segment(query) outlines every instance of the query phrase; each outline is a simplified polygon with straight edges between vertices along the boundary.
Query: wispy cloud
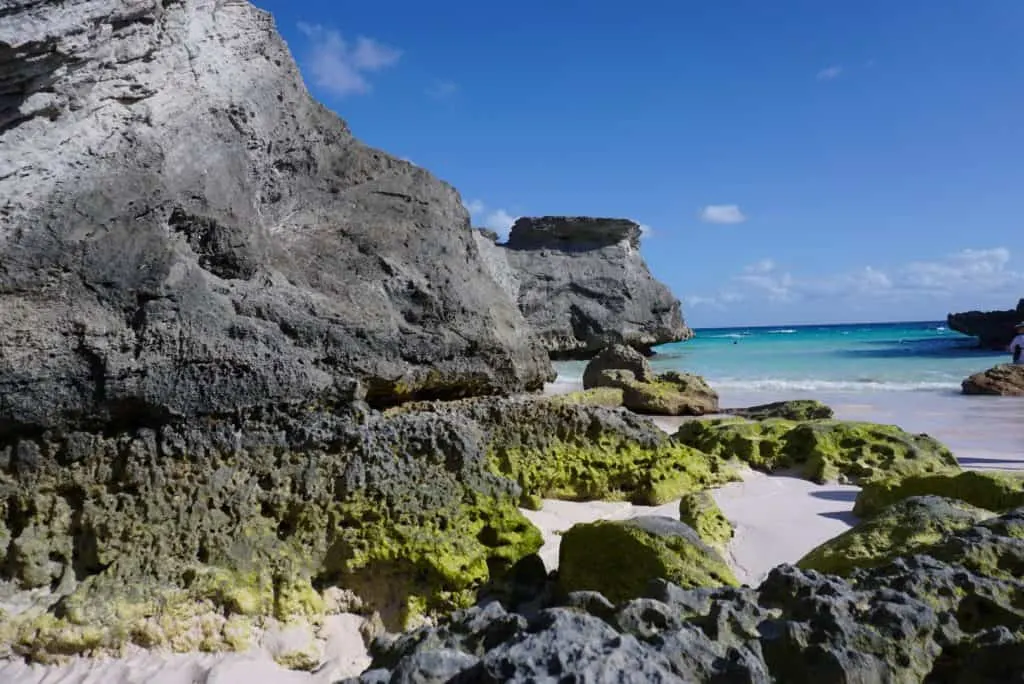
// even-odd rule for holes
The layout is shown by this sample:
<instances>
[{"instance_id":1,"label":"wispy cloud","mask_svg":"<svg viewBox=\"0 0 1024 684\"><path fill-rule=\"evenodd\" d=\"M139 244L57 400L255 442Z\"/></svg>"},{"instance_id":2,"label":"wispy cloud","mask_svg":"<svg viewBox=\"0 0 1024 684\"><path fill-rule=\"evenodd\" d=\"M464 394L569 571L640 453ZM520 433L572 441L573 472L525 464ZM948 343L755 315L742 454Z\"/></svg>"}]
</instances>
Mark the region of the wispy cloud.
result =
<instances>
[{"instance_id":1,"label":"wispy cloud","mask_svg":"<svg viewBox=\"0 0 1024 684\"><path fill-rule=\"evenodd\" d=\"M748 265L728 279L719 291L711 294L694 294L683 298L690 306L723 309L728 304L739 302L799 303L828 301L840 306L867 300L930 303L943 303L955 297L1004 298L1009 302L1015 301L1024 285L1024 273L1010 268L1011 254L1004 246L986 249L967 249L932 260L913 261L886 271L869 265L849 271L819 277L798 275L782 267L773 259L764 259Z\"/></svg>"},{"instance_id":2,"label":"wispy cloud","mask_svg":"<svg viewBox=\"0 0 1024 684\"><path fill-rule=\"evenodd\" d=\"M652 227L646 224L642 223L638 223L640 230L641 238L649 237L655 233Z\"/></svg>"},{"instance_id":3,"label":"wispy cloud","mask_svg":"<svg viewBox=\"0 0 1024 684\"><path fill-rule=\"evenodd\" d=\"M703 208L700 213L700 219L706 223L721 224L737 224L745 222L747 218L742 212L738 205L732 204L728 205L708 205Z\"/></svg>"},{"instance_id":4,"label":"wispy cloud","mask_svg":"<svg viewBox=\"0 0 1024 684\"><path fill-rule=\"evenodd\" d=\"M426 92L429 97L440 100L450 98L458 94L460 89L457 83L449 80L439 80L434 82L427 88Z\"/></svg>"},{"instance_id":5,"label":"wispy cloud","mask_svg":"<svg viewBox=\"0 0 1024 684\"><path fill-rule=\"evenodd\" d=\"M843 72L843 67L838 65L834 65L820 70L817 74L817 79L820 81L830 81L839 77Z\"/></svg>"},{"instance_id":6,"label":"wispy cloud","mask_svg":"<svg viewBox=\"0 0 1024 684\"><path fill-rule=\"evenodd\" d=\"M511 214L503 208L489 208L482 200L475 199L463 204L472 217L474 226L488 228L497 232L502 241L506 240L513 225L518 217Z\"/></svg>"},{"instance_id":7,"label":"wispy cloud","mask_svg":"<svg viewBox=\"0 0 1024 684\"><path fill-rule=\"evenodd\" d=\"M401 57L401 51L370 38L359 36L354 45L347 42L337 30L318 24L299 22L298 28L308 38L309 43L304 60L314 85L338 97L368 93L371 88L367 75L395 65Z\"/></svg>"}]
</instances>

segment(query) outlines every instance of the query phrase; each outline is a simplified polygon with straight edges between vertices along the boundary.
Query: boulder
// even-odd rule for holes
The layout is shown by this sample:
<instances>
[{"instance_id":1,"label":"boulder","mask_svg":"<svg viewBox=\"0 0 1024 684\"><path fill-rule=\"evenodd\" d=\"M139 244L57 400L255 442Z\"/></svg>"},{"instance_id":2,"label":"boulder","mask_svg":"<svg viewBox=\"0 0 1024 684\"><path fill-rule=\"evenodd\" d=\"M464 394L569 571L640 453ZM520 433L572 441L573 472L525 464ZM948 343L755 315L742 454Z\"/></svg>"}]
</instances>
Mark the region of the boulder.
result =
<instances>
[{"instance_id":1,"label":"boulder","mask_svg":"<svg viewBox=\"0 0 1024 684\"><path fill-rule=\"evenodd\" d=\"M951 532L965 529L994 516L993 512L975 507L958 500L932 496L917 496L901 500L836 537L823 543L804 556L796 565L800 568L844 576L850 575L854 569L880 566L898 556L927 553L929 549Z\"/></svg>"},{"instance_id":2,"label":"boulder","mask_svg":"<svg viewBox=\"0 0 1024 684\"><path fill-rule=\"evenodd\" d=\"M793 469L801 476L819 483L832 482L858 484L878 478L900 478L911 475L960 472L960 466L951 451L937 440L925 434L910 434L895 426L853 421L819 420L800 422L775 419L752 421L729 417L694 420L683 423L673 436L674 440L711 455L726 459L740 459L755 468L769 472Z\"/></svg>"},{"instance_id":3,"label":"boulder","mask_svg":"<svg viewBox=\"0 0 1024 684\"><path fill-rule=\"evenodd\" d=\"M1024 365L1018 364L1002 364L973 375L962 382L962 393L968 395L1024 396Z\"/></svg>"},{"instance_id":4,"label":"boulder","mask_svg":"<svg viewBox=\"0 0 1024 684\"><path fill-rule=\"evenodd\" d=\"M1008 682L1019 680L1024 650L1024 612L1019 605L1024 583L1011 573L1024 563L1023 508L952 533L942 545L961 555L943 560L922 554L897 558L873 568L854 571L845 579L787 565L774 569L756 590L743 588L684 588L662 579L652 581L637 596L615 605L594 592L575 592L530 615L511 612L494 603L461 611L448 620L375 644L373 669L349 683L386 682L402 663L423 662L421 653L459 651L481 660L481 669L463 670L465 681L548 681L629 682L633 681L746 682L750 684L840 682ZM415 681L408 665L401 672ZM428 682L430 669L419 670Z\"/></svg>"},{"instance_id":5,"label":"boulder","mask_svg":"<svg viewBox=\"0 0 1024 684\"><path fill-rule=\"evenodd\" d=\"M641 596L651 580L662 578L688 588L728 586L739 584L719 553L703 542L694 530L680 521L665 517L648 516L619 521L602 521L574 525L563 535L559 555L559 584L564 592L585 590L597 591L615 603Z\"/></svg>"},{"instance_id":6,"label":"boulder","mask_svg":"<svg viewBox=\"0 0 1024 684\"><path fill-rule=\"evenodd\" d=\"M553 358L590 358L611 344L625 344L646 353L655 345L687 339L694 334L684 323L679 302L666 286L653 278L640 253L640 228L637 223L624 219L581 217L543 217L517 219L505 244L497 245L482 236L477 240L481 250L490 253L486 260L495 278L518 303L520 309Z\"/></svg>"},{"instance_id":7,"label":"boulder","mask_svg":"<svg viewBox=\"0 0 1024 684\"><path fill-rule=\"evenodd\" d=\"M931 495L956 499L976 507L997 512L1004 512L1024 506L1024 474L969 470L958 472L946 472L931 474L913 475L901 478L882 478L863 483L853 509L854 514L861 517L873 516L886 507L909 497Z\"/></svg>"},{"instance_id":8,"label":"boulder","mask_svg":"<svg viewBox=\"0 0 1024 684\"><path fill-rule=\"evenodd\" d=\"M743 408L724 409L719 411L721 413L745 418L751 420L764 420L774 418L797 421L802 421L834 418L834 411L826 405L816 400L808 399L775 402Z\"/></svg>"},{"instance_id":9,"label":"boulder","mask_svg":"<svg viewBox=\"0 0 1024 684\"><path fill-rule=\"evenodd\" d=\"M958 313L951 313L947 315L947 324L950 329L970 336L977 337L982 347L1001 351L1005 349L1014 336L1016 323L1024 320L1024 297L1018 301L1016 309L989 311L973 311Z\"/></svg>"},{"instance_id":10,"label":"boulder","mask_svg":"<svg viewBox=\"0 0 1024 684\"><path fill-rule=\"evenodd\" d=\"M680 521L692 528L706 544L723 551L734 536L734 529L732 525L725 517L709 490L685 494L680 500L679 511Z\"/></svg>"},{"instance_id":11,"label":"boulder","mask_svg":"<svg viewBox=\"0 0 1024 684\"><path fill-rule=\"evenodd\" d=\"M224 414L244 407L347 403L365 392L371 403L386 404L414 397L451 397L530 390L555 377L547 356L511 299L490 276L457 191L428 172L356 141L342 119L312 99L269 15L246 2L82 0L55 11L45 2L6 2L0 13L0 64L6 96L0 103L0 406L0 433L159 423L171 417Z\"/></svg>"},{"instance_id":12,"label":"boulder","mask_svg":"<svg viewBox=\"0 0 1024 684\"><path fill-rule=\"evenodd\" d=\"M693 374L670 371L658 375L650 382L626 382L623 387L623 405L632 411L645 414L698 416L718 411L718 395L706 382L702 377Z\"/></svg>"},{"instance_id":13,"label":"boulder","mask_svg":"<svg viewBox=\"0 0 1024 684\"><path fill-rule=\"evenodd\" d=\"M615 344L602 349L586 366L583 375L583 389L605 386L617 386L604 384L605 380L602 376L604 371L624 370L632 373L633 380L647 382L654 378L654 374L649 363L645 357L633 348L620 344Z\"/></svg>"}]
</instances>

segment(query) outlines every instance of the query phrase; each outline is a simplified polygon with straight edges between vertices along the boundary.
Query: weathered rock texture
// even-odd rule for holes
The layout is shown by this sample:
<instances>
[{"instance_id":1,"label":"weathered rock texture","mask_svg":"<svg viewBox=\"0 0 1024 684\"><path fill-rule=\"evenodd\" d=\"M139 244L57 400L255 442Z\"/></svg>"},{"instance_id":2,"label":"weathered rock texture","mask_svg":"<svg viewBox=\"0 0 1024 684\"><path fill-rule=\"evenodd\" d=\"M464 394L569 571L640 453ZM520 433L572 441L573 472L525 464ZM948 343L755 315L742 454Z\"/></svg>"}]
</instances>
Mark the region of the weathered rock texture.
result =
<instances>
[{"instance_id":1,"label":"weathered rock texture","mask_svg":"<svg viewBox=\"0 0 1024 684\"><path fill-rule=\"evenodd\" d=\"M1024 321L1024 299L1020 299L1015 309L983 312L975 311L947 314L947 324L950 329L978 338L981 346L988 348L1002 350L1007 346L1014 336L1014 325L1019 322Z\"/></svg>"},{"instance_id":2,"label":"weathered rock texture","mask_svg":"<svg viewBox=\"0 0 1024 684\"><path fill-rule=\"evenodd\" d=\"M0 321L0 429L77 425L215 413L256 405L351 399L360 380L372 402L517 391L538 386L554 373L519 312L486 271L465 211L455 190L423 170L360 144L336 116L311 98L269 15L237 0L83 0L61 3L26 0L0 0Z\"/></svg>"},{"instance_id":3,"label":"weathered rock texture","mask_svg":"<svg viewBox=\"0 0 1024 684\"><path fill-rule=\"evenodd\" d=\"M972 395L1019 396L1024 396L1024 365L1016 364L1002 364L970 376L961 383L962 393Z\"/></svg>"},{"instance_id":4,"label":"weathered rock texture","mask_svg":"<svg viewBox=\"0 0 1024 684\"><path fill-rule=\"evenodd\" d=\"M459 613L450 622L375 641L373 667L355 682L417 681L530 682L538 681L747 683L906 682L994 684L1019 680L1024 664L1024 615L1020 569L1024 560L1024 508L1012 513L957 532L924 555L903 557L873 569L856 571L846 580L788 566L777 567L757 589L684 589L664 581L653 581L642 595L615 606L598 594L583 591L532 610L493 603Z\"/></svg>"},{"instance_id":5,"label":"weathered rock texture","mask_svg":"<svg viewBox=\"0 0 1024 684\"><path fill-rule=\"evenodd\" d=\"M494 276L518 303L521 310L554 358L589 358L611 343L623 343L647 353L653 345L688 339L693 333L684 323L679 303L666 286L653 278L639 253L640 227L634 222L623 219L576 217L520 218L513 226L508 243L495 245L489 237L478 234L477 240L483 250L491 250Z\"/></svg>"}]
</instances>

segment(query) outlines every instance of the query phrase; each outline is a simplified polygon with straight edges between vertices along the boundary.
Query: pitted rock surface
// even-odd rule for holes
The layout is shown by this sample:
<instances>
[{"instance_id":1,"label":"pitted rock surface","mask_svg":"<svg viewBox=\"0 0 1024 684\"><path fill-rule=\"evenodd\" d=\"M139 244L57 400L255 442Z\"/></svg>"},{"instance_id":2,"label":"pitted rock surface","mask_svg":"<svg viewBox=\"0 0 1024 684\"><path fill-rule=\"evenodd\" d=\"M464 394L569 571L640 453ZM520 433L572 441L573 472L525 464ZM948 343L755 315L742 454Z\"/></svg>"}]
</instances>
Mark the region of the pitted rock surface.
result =
<instances>
[{"instance_id":1,"label":"pitted rock surface","mask_svg":"<svg viewBox=\"0 0 1024 684\"><path fill-rule=\"evenodd\" d=\"M514 304L487 273L458 192L426 171L359 143L341 119L311 98L269 15L244 1L204 0L0 0L0 320L0 432L150 422L280 403L347 402L364 391L372 403L385 404L411 397L450 397L523 391L554 377L549 361Z\"/></svg>"}]
</instances>

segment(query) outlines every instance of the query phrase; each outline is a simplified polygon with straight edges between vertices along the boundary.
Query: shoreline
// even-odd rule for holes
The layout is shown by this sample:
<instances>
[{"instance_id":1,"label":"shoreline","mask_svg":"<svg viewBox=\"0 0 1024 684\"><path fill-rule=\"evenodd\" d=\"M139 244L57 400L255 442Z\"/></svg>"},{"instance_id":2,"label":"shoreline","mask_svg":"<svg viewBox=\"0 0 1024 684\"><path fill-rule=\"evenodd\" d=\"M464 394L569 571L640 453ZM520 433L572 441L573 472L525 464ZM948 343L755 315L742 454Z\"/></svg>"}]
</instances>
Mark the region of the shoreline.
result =
<instances>
[{"instance_id":1,"label":"shoreline","mask_svg":"<svg viewBox=\"0 0 1024 684\"><path fill-rule=\"evenodd\" d=\"M282 646L268 639L245 653L170 653L139 650L122 657L75 657L63 665L27 664L20 660L0 660L0 680L17 684L85 684L96 681L132 684L189 684L200 681L210 684L327 684L362 673L371 662L364 633L366 618L356 614L333 615L312 641L310 629L303 630L306 644L313 643L322 655L320 666L310 672L286 669L274 661L273 653ZM734 527L734 535L723 555L741 584L756 587L773 567L797 561L814 548L857 524L851 510L859 488L853 485L819 484L785 474L767 474L746 468L740 472L742 479L710 490L721 511ZM659 515L678 519L678 499L659 506L636 506L626 502L575 502L545 499L540 511L520 510L542 533L545 542L539 554L549 572L557 568L560 534L576 523L622 519L643 515ZM846 395L814 396L835 409L837 419L892 423L917 433L921 420L906 421L906 402L877 400L877 393L850 393ZM972 455L960 457L965 469L1024 470L1024 456L1008 459L1010 452L994 443L990 455L976 443L978 437L991 439L991 434L983 430L960 434ZM806 393L754 392L724 392L722 405L732 407L807 397ZM948 425L948 411L925 409L917 417L939 428L934 435L942 441L958 427ZM582 389L581 383L560 378L544 387L543 395L549 396ZM672 433L690 417L647 416L661 430ZM990 409L1000 398L951 396L977 408ZM1024 401L1003 401L1001 417L1024 406ZM290 648L301 648L292 633Z\"/></svg>"}]
</instances>

